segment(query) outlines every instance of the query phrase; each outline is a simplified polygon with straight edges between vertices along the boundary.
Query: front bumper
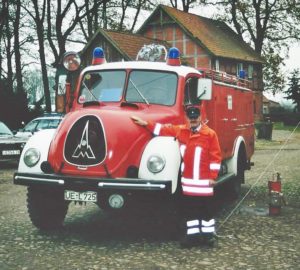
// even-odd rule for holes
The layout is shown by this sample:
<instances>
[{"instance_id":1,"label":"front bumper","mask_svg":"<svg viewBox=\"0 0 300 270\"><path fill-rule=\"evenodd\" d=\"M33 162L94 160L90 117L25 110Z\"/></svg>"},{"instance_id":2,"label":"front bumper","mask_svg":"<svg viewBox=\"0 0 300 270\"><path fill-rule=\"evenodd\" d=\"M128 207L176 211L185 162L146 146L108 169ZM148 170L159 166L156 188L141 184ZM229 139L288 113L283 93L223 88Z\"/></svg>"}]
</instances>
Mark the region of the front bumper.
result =
<instances>
[{"instance_id":1,"label":"front bumper","mask_svg":"<svg viewBox=\"0 0 300 270\"><path fill-rule=\"evenodd\" d=\"M77 191L83 191L90 190L88 191L111 190L116 191L120 190L129 191L153 191L166 193L171 194L172 181L170 180L157 181L157 180L136 179L130 178L99 178L93 177L89 178L85 177L70 176L54 174L41 174L19 173L14 173L14 184L29 186L38 185L53 187L59 187L63 189L69 189Z\"/></svg>"}]
</instances>

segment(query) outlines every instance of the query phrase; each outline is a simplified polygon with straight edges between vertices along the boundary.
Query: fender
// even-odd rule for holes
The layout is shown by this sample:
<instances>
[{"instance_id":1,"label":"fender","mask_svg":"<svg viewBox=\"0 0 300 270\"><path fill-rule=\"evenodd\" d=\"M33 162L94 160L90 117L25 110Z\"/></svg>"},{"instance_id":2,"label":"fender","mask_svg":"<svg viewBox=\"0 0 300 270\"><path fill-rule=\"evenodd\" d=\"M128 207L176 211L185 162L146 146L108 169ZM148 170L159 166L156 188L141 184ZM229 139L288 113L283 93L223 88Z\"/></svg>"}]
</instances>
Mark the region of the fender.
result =
<instances>
[{"instance_id":1,"label":"fender","mask_svg":"<svg viewBox=\"0 0 300 270\"><path fill-rule=\"evenodd\" d=\"M173 138L175 137L157 136L152 139L147 145L142 155L142 158L140 164L138 177L143 179L162 180L172 180L172 193L175 193L177 187L179 168L180 170L181 157L179 145L178 141ZM164 169L160 172L155 174L149 171L147 167L147 163L148 159L151 155L155 155L156 154L162 156L165 160L166 163Z\"/></svg>"},{"instance_id":2,"label":"fender","mask_svg":"<svg viewBox=\"0 0 300 270\"><path fill-rule=\"evenodd\" d=\"M237 174L237 169L238 155L241 144L245 144L245 141L243 137L242 136L238 136L235 141L234 145L234 149L232 158L231 158L227 160L226 161L227 166L229 174L230 173L234 173L235 177Z\"/></svg>"},{"instance_id":3,"label":"fender","mask_svg":"<svg viewBox=\"0 0 300 270\"><path fill-rule=\"evenodd\" d=\"M46 129L35 133L32 137L30 137L25 146L22 152L19 163L18 172L27 173L43 173L40 168L40 166L43 161L47 161L50 144L54 135L56 131L55 129ZM29 167L25 164L23 160L25 152L30 148L35 148L39 150L40 152L40 159L38 163L34 166L33 167Z\"/></svg>"}]
</instances>

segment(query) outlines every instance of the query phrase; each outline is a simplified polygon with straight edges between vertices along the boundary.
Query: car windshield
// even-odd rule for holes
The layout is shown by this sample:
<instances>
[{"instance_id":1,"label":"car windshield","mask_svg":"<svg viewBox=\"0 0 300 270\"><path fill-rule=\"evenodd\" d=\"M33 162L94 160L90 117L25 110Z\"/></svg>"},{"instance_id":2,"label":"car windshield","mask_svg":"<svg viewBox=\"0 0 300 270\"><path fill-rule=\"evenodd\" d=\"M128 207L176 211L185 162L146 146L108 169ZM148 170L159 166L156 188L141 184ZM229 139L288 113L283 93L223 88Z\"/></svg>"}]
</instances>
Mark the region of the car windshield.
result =
<instances>
[{"instance_id":1,"label":"car windshield","mask_svg":"<svg viewBox=\"0 0 300 270\"><path fill-rule=\"evenodd\" d=\"M175 103L176 96L177 82L177 75L173 73L170 73L158 71L147 71L137 70L131 72L129 77L128 88L126 94L126 101L131 102L141 102L149 104L172 105Z\"/></svg>"},{"instance_id":2,"label":"car windshield","mask_svg":"<svg viewBox=\"0 0 300 270\"><path fill-rule=\"evenodd\" d=\"M80 94L78 102L81 103L92 101L113 102L117 102L121 100L126 78L126 71L118 71L114 70L112 71L104 71L87 73L85 74L82 82Z\"/></svg>"},{"instance_id":3,"label":"car windshield","mask_svg":"<svg viewBox=\"0 0 300 270\"><path fill-rule=\"evenodd\" d=\"M59 119L41 119L37 125L36 128L36 130L49 129L57 128L58 125L60 121Z\"/></svg>"},{"instance_id":4,"label":"car windshield","mask_svg":"<svg viewBox=\"0 0 300 270\"><path fill-rule=\"evenodd\" d=\"M38 124L38 120L34 120L30 122L24 127L23 131L26 132L34 132L37 124Z\"/></svg>"},{"instance_id":5,"label":"car windshield","mask_svg":"<svg viewBox=\"0 0 300 270\"><path fill-rule=\"evenodd\" d=\"M0 135L13 135L13 134L10 130L4 123L0 122Z\"/></svg>"},{"instance_id":6,"label":"car windshield","mask_svg":"<svg viewBox=\"0 0 300 270\"><path fill-rule=\"evenodd\" d=\"M59 124L61 120L62 119L58 119L44 118L46 119L39 118L41 119L37 119L33 120L26 125L23 129L23 132L29 132L33 133L39 130L46 129L56 129Z\"/></svg>"}]
</instances>

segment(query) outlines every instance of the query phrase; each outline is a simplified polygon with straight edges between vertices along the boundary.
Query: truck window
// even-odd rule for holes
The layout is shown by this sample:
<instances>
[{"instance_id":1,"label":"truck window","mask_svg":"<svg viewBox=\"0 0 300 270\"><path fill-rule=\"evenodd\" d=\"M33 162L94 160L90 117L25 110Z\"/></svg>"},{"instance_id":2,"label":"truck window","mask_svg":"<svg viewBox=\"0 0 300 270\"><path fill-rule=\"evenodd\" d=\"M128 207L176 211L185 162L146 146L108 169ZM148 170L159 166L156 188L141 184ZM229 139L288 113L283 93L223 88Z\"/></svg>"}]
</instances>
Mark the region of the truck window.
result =
<instances>
[{"instance_id":1,"label":"truck window","mask_svg":"<svg viewBox=\"0 0 300 270\"><path fill-rule=\"evenodd\" d=\"M117 102L121 100L122 95L124 87L126 75L126 71L119 71L113 70L115 71L103 71L87 73L84 76L81 87L81 91L79 97L79 102L82 103L90 101L115 102Z\"/></svg>"},{"instance_id":2,"label":"truck window","mask_svg":"<svg viewBox=\"0 0 300 270\"><path fill-rule=\"evenodd\" d=\"M163 105L167 105L169 106L174 104L176 99L177 79L177 75L173 73L162 72L156 71L147 71L135 70L130 73L129 78L128 86L126 94L126 100L129 102L138 102Z\"/></svg>"},{"instance_id":3,"label":"truck window","mask_svg":"<svg viewBox=\"0 0 300 270\"><path fill-rule=\"evenodd\" d=\"M185 86L184 103L187 104L199 104L199 100L197 97L198 77L191 77L186 81Z\"/></svg>"}]
</instances>

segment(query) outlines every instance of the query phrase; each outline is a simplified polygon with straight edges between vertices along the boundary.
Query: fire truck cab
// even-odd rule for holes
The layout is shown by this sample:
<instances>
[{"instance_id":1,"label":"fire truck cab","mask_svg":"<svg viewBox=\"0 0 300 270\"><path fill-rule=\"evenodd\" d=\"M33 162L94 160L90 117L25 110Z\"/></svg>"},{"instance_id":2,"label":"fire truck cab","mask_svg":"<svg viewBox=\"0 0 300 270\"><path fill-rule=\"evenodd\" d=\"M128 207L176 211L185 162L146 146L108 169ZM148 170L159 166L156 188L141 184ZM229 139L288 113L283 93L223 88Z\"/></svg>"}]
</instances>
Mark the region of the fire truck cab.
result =
<instances>
[{"instance_id":1,"label":"fire truck cab","mask_svg":"<svg viewBox=\"0 0 300 270\"><path fill-rule=\"evenodd\" d=\"M180 65L179 51L175 48L170 49L166 62L151 62L139 61L106 63L102 49L96 48L94 64L83 69L78 79L78 83L73 93L67 92L66 115L56 130L43 130L33 135L25 146L20 159L18 170L14 176L14 183L28 186L28 209L31 220L35 226L41 229L51 229L62 225L70 202L94 202L104 209L109 208L119 209L125 206L131 201L135 206L141 197L150 201L160 196L167 200L174 198L180 191L179 178L180 174L181 158L178 141L171 137L153 136L146 128L135 125L130 116L138 116L146 120L163 124L185 124L185 104L202 105L202 118L218 135L222 152L222 164L217 184L221 188L227 186L237 195L244 180L244 171L250 168L250 160L254 150L253 93L242 80L208 70L198 70L194 68ZM78 64L78 58L68 55L67 64L71 70Z\"/></svg>"}]
</instances>

